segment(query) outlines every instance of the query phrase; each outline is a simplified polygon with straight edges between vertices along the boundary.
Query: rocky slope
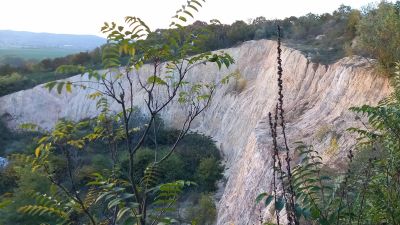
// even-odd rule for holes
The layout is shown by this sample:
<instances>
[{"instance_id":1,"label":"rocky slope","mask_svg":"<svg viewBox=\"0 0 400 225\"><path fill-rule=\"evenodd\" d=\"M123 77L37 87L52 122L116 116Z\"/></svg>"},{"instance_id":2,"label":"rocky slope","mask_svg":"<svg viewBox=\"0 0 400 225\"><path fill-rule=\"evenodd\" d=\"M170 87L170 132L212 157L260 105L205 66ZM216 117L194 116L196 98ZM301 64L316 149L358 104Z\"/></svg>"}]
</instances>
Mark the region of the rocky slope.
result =
<instances>
[{"instance_id":1,"label":"rocky slope","mask_svg":"<svg viewBox=\"0 0 400 225\"><path fill-rule=\"evenodd\" d=\"M194 124L193 129L213 137L217 142L227 162L227 182L218 206L218 225L233 224L240 225L255 223L259 217L259 206L255 205L254 198L261 192L270 190L271 166L269 128L267 118L268 112L273 111L277 99L276 68L276 42L263 40L246 42L238 47L225 50L235 58L236 64L227 69L219 71L216 67L209 65L202 66L192 71L190 75L191 80L198 79L211 80L234 71L239 71L245 86L243 90L235 88L235 81L219 89L216 93L211 105ZM347 110L352 106L366 104L375 104L390 92L388 80L373 73L371 66L367 59L356 57L343 59L332 65L327 66L310 63L300 52L289 48L283 48L283 55L285 108L289 141L292 143L299 140L312 144L320 151L325 161L335 168L340 168L346 152L352 144L350 135L345 131L348 127L357 126L354 114ZM85 97L92 91L88 89L61 95L46 90L39 86L32 89L19 92L0 98L0 116L7 121L10 126L15 128L19 124L29 122L37 123L46 128L51 128L57 119L63 117L76 120L96 115L95 102ZM163 117L168 125L176 127L182 117L179 107L173 106L163 111ZM134 98L139 108L144 106L140 99L140 91ZM145 66L138 74L145 74L151 69ZM79 80L81 76L75 76L71 80ZM112 105L116 110L118 105ZM260 213L267 214L265 210Z\"/></svg>"}]
</instances>

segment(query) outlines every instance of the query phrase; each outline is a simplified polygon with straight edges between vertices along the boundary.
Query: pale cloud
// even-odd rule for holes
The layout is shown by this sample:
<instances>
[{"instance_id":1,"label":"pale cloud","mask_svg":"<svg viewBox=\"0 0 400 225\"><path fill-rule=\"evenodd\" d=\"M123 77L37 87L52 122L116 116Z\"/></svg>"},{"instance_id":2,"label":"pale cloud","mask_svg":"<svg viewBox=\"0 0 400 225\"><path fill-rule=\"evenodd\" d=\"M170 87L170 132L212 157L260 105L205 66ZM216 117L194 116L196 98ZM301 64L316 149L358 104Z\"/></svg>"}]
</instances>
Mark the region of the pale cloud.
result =
<instances>
[{"instance_id":1,"label":"pale cloud","mask_svg":"<svg viewBox=\"0 0 400 225\"><path fill-rule=\"evenodd\" d=\"M0 17L0 29L7 29L40 32L102 35L99 31L101 26L105 21L109 22L113 21L122 23L124 17L129 15L141 17L152 29L168 27L171 17L180 5L184 4L187 0L71 0L1 0ZM359 8L371 2L371 0L208 0L204 5L200 12L196 14L196 19L206 21L216 18L225 23L231 23L237 20L246 20L260 16L264 16L268 19L284 18L290 16L297 16L304 15L310 12L319 14L327 12L331 12L336 9L342 4L349 5L354 8Z\"/></svg>"}]
</instances>

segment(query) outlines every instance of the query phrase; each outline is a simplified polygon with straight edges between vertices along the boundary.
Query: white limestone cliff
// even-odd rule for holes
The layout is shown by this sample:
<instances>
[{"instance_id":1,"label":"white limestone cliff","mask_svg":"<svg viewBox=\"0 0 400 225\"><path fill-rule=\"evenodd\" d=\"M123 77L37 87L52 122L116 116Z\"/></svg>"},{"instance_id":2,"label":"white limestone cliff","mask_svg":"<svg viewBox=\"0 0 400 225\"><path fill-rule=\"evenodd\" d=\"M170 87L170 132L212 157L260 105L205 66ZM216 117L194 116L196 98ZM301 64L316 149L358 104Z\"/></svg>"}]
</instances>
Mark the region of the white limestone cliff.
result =
<instances>
[{"instance_id":1,"label":"white limestone cliff","mask_svg":"<svg viewBox=\"0 0 400 225\"><path fill-rule=\"evenodd\" d=\"M220 70L212 65L199 66L188 75L192 80L211 80L228 73L238 70L246 83L245 88L239 92L233 88L234 81L218 90L215 94L212 104L194 123L193 129L210 136L217 142L225 158L227 167L227 182L218 206L218 225L239 225L252 224L257 221L260 207L255 205L255 196L264 191L270 191L271 175L271 143L267 118L268 112L273 111L277 99L276 66L276 41L249 41L237 47L224 50L235 59L236 63L229 68ZM284 47L282 54L284 73L284 94L288 136L291 143L301 140L309 144L313 144L321 153L325 162L334 168L340 168L347 151L352 144L352 139L346 129L357 124L354 114L347 109L352 106L367 104L375 104L390 93L389 82L385 77L375 74L368 60L360 57L345 58L329 66L310 63L299 51ZM63 117L75 120L96 116L95 102L86 97L90 89L75 91L71 94L58 95L39 86L32 89L18 92L0 98L0 116L7 121L9 126L15 128L22 123L35 123L45 128L51 128L59 118ZM178 106L172 105L161 114L168 126L177 126L182 116ZM142 93L138 92L134 99L140 108L144 105L140 100ZM146 65L139 73L144 74L151 70ZM74 80L82 79L79 75L69 79ZM115 103L112 108L117 109Z\"/></svg>"}]
</instances>

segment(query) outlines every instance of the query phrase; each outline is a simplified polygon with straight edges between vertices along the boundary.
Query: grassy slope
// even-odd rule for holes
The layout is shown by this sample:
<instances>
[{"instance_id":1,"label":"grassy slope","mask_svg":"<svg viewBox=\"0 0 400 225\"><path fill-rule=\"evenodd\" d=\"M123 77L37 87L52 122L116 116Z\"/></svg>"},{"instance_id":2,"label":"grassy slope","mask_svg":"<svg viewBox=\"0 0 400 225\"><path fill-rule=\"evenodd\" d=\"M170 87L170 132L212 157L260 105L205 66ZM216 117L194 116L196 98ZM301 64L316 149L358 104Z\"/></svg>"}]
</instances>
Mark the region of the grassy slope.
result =
<instances>
[{"instance_id":1,"label":"grassy slope","mask_svg":"<svg viewBox=\"0 0 400 225\"><path fill-rule=\"evenodd\" d=\"M0 51L0 58L3 57L16 57L21 58L27 60L38 60L38 61L42 60L46 58L50 58L63 57L72 54L80 52L80 50L72 49L50 48L1 48Z\"/></svg>"}]
</instances>

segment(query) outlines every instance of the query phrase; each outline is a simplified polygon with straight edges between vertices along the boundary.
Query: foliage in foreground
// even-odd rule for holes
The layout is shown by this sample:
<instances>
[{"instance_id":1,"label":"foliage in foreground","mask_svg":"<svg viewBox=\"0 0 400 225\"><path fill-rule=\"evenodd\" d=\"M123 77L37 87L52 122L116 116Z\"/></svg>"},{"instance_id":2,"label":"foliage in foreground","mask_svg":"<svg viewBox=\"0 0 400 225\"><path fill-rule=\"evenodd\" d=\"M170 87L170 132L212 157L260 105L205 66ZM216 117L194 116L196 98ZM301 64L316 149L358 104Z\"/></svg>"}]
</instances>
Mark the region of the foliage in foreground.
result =
<instances>
[{"instance_id":1,"label":"foliage in foreground","mask_svg":"<svg viewBox=\"0 0 400 225\"><path fill-rule=\"evenodd\" d=\"M176 12L170 25L171 31L168 35L162 36L163 42L146 42L146 37L153 34L148 27L139 17L125 17L126 26L119 26L113 22L104 24L102 30L107 36L108 44L103 48L102 61L104 73L87 69L85 75L87 80L50 82L45 85L51 92L54 88L59 94L64 91L68 93L80 88L94 91L87 96L96 101L99 115L95 120L76 122L60 120L52 131L45 131L34 125L28 124L23 128L41 131L45 134L39 138L33 156L18 156L21 168L42 175L48 182L39 193L33 193L40 198L32 203L27 203L18 208L19 212L34 217L44 217L53 223L62 224L135 224L139 225L152 224L169 224L177 221L169 216L175 209L177 201L186 188L198 185L191 181L179 180L167 171L175 169L173 164L183 165L175 155L182 140L188 133L192 123L208 106L216 89L227 82L232 75L221 76L209 83L201 81L193 82L187 79L188 72L201 65L213 64L219 68L230 66L235 61L225 52L205 52L195 56L190 56L204 40L187 31L184 25L187 16L193 17L193 13L199 10L203 1L190 0ZM222 168L216 156L211 155L207 158L196 162L189 167L194 173L204 191L215 189L215 181L221 178ZM177 107L180 111L183 121L179 130L172 136L169 145L160 146L157 138L160 131L159 115L166 107ZM110 165L107 169L87 167L80 156L86 154L94 142L105 148L110 160L97 162ZM141 124L133 120L136 114L134 97L137 92L133 90L136 85L140 87L144 95L146 122ZM154 144L153 157L146 163L146 145L151 140ZM139 75L138 71L146 63L150 64L152 70L151 74ZM110 100L119 106L118 114L110 109ZM64 66L58 72L67 72L76 67ZM13 205L6 196L4 205Z\"/></svg>"},{"instance_id":2,"label":"foliage in foreground","mask_svg":"<svg viewBox=\"0 0 400 225\"><path fill-rule=\"evenodd\" d=\"M274 224L283 224L285 220L289 224L351 225L356 224L400 224L400 179L398 179L400 160L400 64L396 66L396 72L392 79L395 92L377 106L370 106L366 105L352 108L351 110L367 117L369 123L364 129L352 128L348 130L359 135L357 146L348 152L348 169L343 173L329 175L325 169L318 151L314 150L313 147L300 142L294 153L288 148L283 110L282 77L282 71L279 45L278 70L279 97L274 116L269 114L271 133L273 141L273 172L272 189L270 193L262 193L256 198L257 203L263 201L266 207L270 207L275 217ZM301 160L295 164L292 160L293 155ZM284 151L279 150L280 141L283 141ZM278 126L283 133L278 134ZM357 152L356 158L353 152Z\"/></svg>"},{"instance_id":3,"label":"foliage in foreground","mask_svg":"<svg viewBox=\"0 0 400 225\"><path fill-rule=\"evenodd\" d=\"M50 222L55 219L58 214L54 215L40 205L37 213L31 216L27 214L32 212L34 205L39 203L43 197L47 198L57 194L62 196L62 193L50 193L56 189L39 170L32 173L30 165L32 158L25 155L32 155L31 150L35 144L33 140L43 135L39 133L28 133L18 134L10 131L10 136L5 143L10 144L10 148L21 148L25 145L26 149L19 153L8 152L10 161L9 165L0 171L0 197L2 204L0 211L1 215L0 224L36 224L46 221ZM198 204L202 201L187 199L187 196L196 193L213 191L217 180L222 177L221 155L213 142L210 138L194 133L187 135L177 147L176 153L159 166L163 172L159 174L158 182L163 183L172 182L176 180L190 180L198 184L185 191L183 196L179 200L179 205L183 200L185 204ZM86 184L92 180L93 174L97 171L108 171L112 169L112 165L107 148L101 141L95 141L86 144L84 150L78 155L76 160L80 162L78 172L75 181L80 192L85 193L94 190L88 190ZM165 150L175 139L179 131L169 130L160 125L160 129L157 133L157 153L152 134L138 153L134 163L137 177L143 177L143 172L154 160L155 155L165 155ZM56 155L48 162L56 172L53 178L67 184L65 166L62 155L56 149ZM79 132L80 136L89 135L97 118L89 121L81 121L89 124ZM122 153L118 158L119 166L127 171L128 156ZM201 178L206 174L217 174L213 177L208 177L209 182L203 182ZM204 161L210 161L214 163L207 167L202 166ZM189 217L176 220L189 222L193 220ZM177 218L176 213L171 213L172 218ZM62 201L63 197L57 196L58 201ZM142 121L143 117L134 119Z\"/></svg>"}]
</instances>

